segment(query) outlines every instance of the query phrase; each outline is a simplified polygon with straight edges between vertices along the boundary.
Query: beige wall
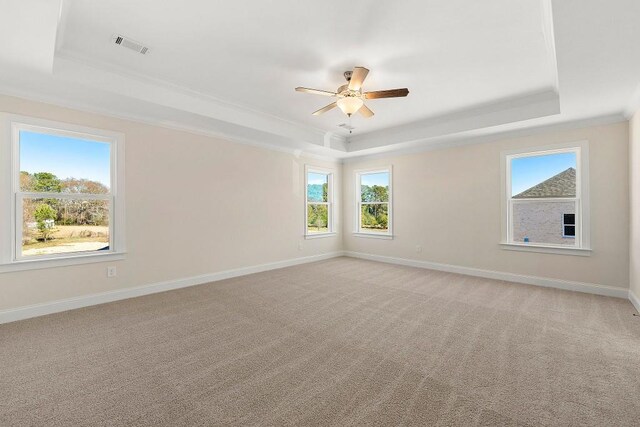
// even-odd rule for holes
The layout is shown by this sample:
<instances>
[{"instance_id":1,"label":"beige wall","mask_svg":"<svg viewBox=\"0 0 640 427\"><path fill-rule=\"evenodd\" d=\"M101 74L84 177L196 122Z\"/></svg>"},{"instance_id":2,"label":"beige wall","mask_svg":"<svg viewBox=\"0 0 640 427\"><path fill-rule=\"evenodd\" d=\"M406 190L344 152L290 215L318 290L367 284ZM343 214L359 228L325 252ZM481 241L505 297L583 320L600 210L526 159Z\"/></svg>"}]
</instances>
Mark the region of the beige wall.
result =
<instances>
[{"instance_id":1,"label":"beige wall","mask_svg":"<svg viewBox=\"0 0 640 427\"><path fill-rule=\"evenodd\" d=\"M630 176L630 203L631 207L630 232L630 288L636 297L640 299L640 111L634 115L630 121L630 147L629 154Z\"/></svg>"},{"instance_id":2,"label":"beige wall","mask_svg":"<svg viewBox=\"0 0 640 427\"><path fill-rule=\"evenodd\" d=\"M407 155L336 164L208 137L9 97L0 96L0 111L122 132L126 135L127 258L121 261L0 274L0 310L183 278L347 249L353 251L530 275L608 285L627 288L630 272L638 295L640 268L636 261L629 267L629 206L628 155L629 128L627 123L545 134ZM505 251L500 249L500 151L589 139L590 143L592 238L593 256L583 257ZM354 169L393 165L394 241L352 237L353 221ZM336 201L345 200L335 226L344 233L328 238L304 240L304 164L336 168ZM631 246L636 259L640 245L640 208L634 210L635 237ZM640 177L633 175L632 195L635 206L640 206ZM635 147L639 144L640 119L637 114L631 129ZM118 278L106 279L106 265L118 266ZM251 211L258 205L265 209L256 217ZM637 162L640 158L640 150L632 150ZM422 253L416 253L416 245L422 245ZM3 135L0 144L9 143Z\"/></svg>"},{"instance_id":3,"label":"beige wall","mask_svg":"<svg viewBox=\"0 0 640 427\"><path fill-rule=\"evenodd\" d=\"M617 124L544 134L393 157L350 162L343 166L344 250L387 256L420 260L475 268L628 288L629 277L628 123L622 122ZM501 151L540 146L580 140L590 140L591 238L593 253L588 257L508 251L501 249L498 244L501 238ZM393 165L394 240L385 240L353 237L354 193L354 170ZM422 253L416 251L416 245L422 246Z\"/></svg>"},{"instance_id":4,"label":"beige wall","mask_svg":"<svg viewBox=\"0 0 640 427\"><path fill-rule=\"evenodd\" d=\"M341 236L304 241L304 163L336 168L338 191L340 187L340 165L297 157L286 153L249 146L214 138L121 120L8 97L0 96L0 111L122 132L126 138L126 234L128 254L126 260L40 270L0 273L0 310L222 271L341 250ZM106 265L117 265L118 278L106 279ZM9 143L3 133L0 143Z\"/></svg>"}]
</instances>

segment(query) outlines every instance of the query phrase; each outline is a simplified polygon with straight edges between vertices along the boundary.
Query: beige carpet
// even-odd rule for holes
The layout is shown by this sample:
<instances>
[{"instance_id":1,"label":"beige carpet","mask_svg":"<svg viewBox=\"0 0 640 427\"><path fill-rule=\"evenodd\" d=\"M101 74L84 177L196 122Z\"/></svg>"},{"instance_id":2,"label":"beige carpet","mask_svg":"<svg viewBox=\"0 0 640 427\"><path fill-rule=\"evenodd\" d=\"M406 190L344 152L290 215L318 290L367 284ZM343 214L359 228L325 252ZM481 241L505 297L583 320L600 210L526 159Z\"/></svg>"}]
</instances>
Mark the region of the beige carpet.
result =
<instances>
[{"instance_id":1,"label":"beige carpet","mask_svg":"<svg viewBox=\"0 0 640 427\"><path fill-rule=\"evenodd\" d=\"M485 425L631 426L640 424L640 322L629 301L346 258L339 258L0 326L0 426L237 425L420 425L424 426Z\"/></svg>"}]
</instances>

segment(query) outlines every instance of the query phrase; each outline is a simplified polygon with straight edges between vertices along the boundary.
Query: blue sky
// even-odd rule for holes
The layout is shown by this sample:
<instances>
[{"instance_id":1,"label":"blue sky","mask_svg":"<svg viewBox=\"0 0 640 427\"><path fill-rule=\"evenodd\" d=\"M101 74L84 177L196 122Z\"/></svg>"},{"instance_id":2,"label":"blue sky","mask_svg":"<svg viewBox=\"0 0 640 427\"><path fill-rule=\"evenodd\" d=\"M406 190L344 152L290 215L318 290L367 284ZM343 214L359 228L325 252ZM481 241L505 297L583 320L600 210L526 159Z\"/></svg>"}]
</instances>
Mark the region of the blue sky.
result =
<instances>
[{"instance_id":1,"label":"blue sky","mask_svg":"<svg viewBox=\"0 0 640 427\"><path fill-rule=\"evenodd\" d=\"M565 170L570 167L576 168L576 153L559 153L547 155L516 158L511 160L512 190L512 195L516 195L529 188Z\"/></svg>"},{"instance_id":2,"label":"blue sky","mask_svg":"<svg viewBox=\"0 0 640 427\"><path fill-rule=\"evenodd\" d=\"M307 179L308 183L307 192L307 197L308 201L315 202L320 202L324 201L323 194L322 185L328 183L328 176L325 174L321 174L309 172Z\"/></svg>"},{"instance_id":3,"label":"blue sky","mask_svg":"<svg viewBox=\"0 0 640 427\"><path fill-rule=\"evenodd\" d=\"M389 185L389 176L387 172L383 172L381 173L365 174L361 175L361 185L365 185L370 186L376 185L385 187Z\"/></svg>"},{"instance_id":4,"label":"blue sky","mask_svg":"<svg viewBox=\"0 0 640 427\"><path fill-rule=\"evenodd\" d=\"M327 175L325 174L321 174L309 172L307 180L309 185L319 184L323 184L327 183Z\"/></svg>"},{"instance_id":5,"label":"blue sky","mask_svg":"<svg viewBox=\"0 0 640 427\"><path fill-rule=\"evenodd\" d=\"M61 179L71 178L86 179L99 182L110 188L110 145L105 143L24 131L20 131L20 170L31 173L42 172L51 172Z\"/></svg>"}]
</instances>

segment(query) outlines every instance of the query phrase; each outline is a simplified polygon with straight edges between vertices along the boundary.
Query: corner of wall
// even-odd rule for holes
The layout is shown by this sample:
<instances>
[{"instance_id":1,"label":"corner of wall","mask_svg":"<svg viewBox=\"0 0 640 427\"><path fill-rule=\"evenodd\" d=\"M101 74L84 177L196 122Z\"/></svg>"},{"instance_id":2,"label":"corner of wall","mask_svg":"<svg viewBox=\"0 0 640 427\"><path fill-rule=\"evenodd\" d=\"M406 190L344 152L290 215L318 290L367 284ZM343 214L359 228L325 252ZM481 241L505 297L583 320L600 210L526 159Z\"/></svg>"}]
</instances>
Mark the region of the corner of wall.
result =
<instances>
[{"instance_id":1,"label":"corner of wall","mask_svg":"<svg viewBox=\"0 0 640 427\"><path fill-rule=\"evenodd\" d=\"M638 298L640 291L640 261L638 258L640 255L640 166L640 128L640 109L634 113L630 115L629 122L629 196L630 216L629 269L629 284L630 288L629 297L638 310L640 305Z\"/></svg>"},{"instance_id":2,"label":"corner of wall","mask_svg":"<svg viewBox=\"0 0 640 427\"><path fill-rule=\"evenodd\" d=\"M631 290L629 290L629 299L632 304L638 313L640 313L640 297L639 297Z\"/></svg>"}]
</instances>

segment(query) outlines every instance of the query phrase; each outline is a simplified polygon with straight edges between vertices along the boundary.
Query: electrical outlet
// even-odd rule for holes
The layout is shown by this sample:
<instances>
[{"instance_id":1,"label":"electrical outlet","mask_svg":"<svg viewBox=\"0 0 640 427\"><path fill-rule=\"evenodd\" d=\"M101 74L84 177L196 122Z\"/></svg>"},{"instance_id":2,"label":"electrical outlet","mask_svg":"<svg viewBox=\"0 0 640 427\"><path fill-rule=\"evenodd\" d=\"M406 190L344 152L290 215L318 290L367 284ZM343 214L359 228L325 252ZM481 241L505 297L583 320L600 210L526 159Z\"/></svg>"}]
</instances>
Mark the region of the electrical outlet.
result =
<instances>
[{"instance_id":1,"label":"electrical outlet","mask_svg":"<svg viewBox=\"0 0 640 427\"><path fill-rule=\"evenodd\" d=\"M117 271L115 266L111 266L107 267L107 276L108 278L112 278L117 276Z\"/></svg>"},{"instance_id":2,"label":"electrical outlet","mask_svg":"<svg viewBox=\"0 0 640 427\"><path fill-rule=\"evenodd\" d=\"M422 249L423 249L421 245L417 245L415 251L416 249L416 253L422 253Z\"/></svg>"},{"instance_id":3,"label":"electrical outlet","mask_svg":"<svg viewBox=\"0 0 640 427\"><path fill-rule=\"evenodd\" d=\"M304 243L300 242L298 244L298 250L301 251L303 250L303 244Z\"/></svg>"}]
</instances>

